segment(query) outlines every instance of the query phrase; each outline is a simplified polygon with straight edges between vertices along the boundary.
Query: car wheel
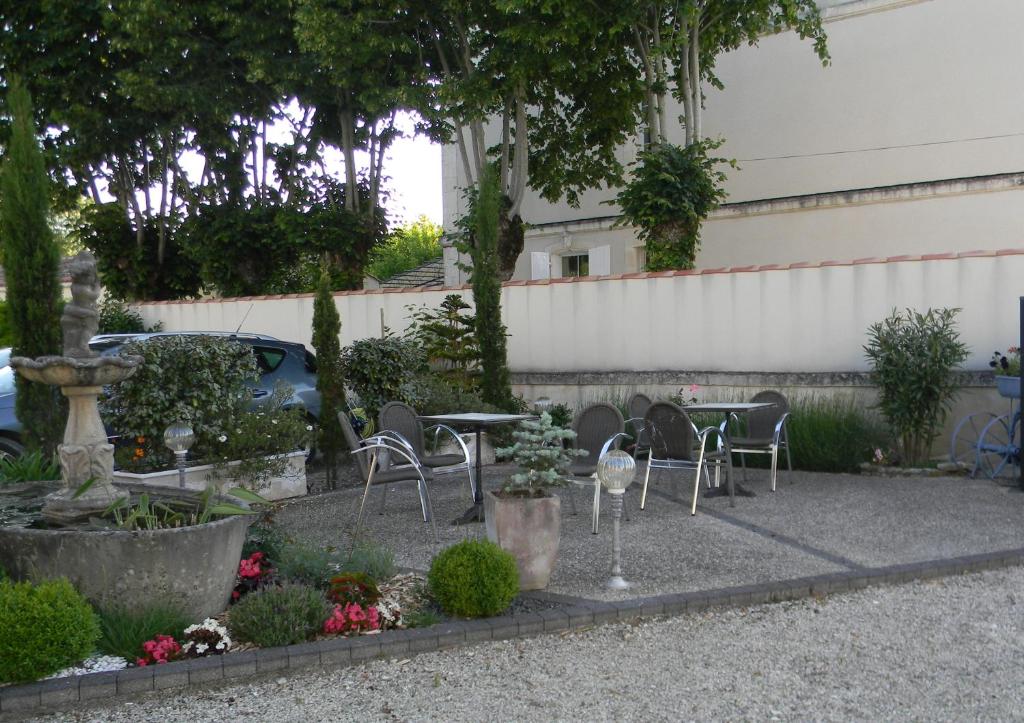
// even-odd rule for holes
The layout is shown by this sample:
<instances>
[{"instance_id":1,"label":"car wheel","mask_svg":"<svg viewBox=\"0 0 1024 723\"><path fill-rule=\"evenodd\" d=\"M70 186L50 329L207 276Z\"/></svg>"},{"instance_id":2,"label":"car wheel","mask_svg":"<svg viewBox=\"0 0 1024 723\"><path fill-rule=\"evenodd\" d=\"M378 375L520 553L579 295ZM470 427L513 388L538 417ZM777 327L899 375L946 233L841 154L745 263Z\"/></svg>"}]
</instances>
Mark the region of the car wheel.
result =
<instances>
[{"instance_id":1,"label":"car wheel","mask_svg":"<svg viewBox=\"0 0 1024 723\"><path fill-rule=\"evenodd\" d=\"M20 457L24 454L25 450L24 446L19 442L11 438L5 437L0 437L0 459L15 459Z\"/></svg>"}]
</instances>

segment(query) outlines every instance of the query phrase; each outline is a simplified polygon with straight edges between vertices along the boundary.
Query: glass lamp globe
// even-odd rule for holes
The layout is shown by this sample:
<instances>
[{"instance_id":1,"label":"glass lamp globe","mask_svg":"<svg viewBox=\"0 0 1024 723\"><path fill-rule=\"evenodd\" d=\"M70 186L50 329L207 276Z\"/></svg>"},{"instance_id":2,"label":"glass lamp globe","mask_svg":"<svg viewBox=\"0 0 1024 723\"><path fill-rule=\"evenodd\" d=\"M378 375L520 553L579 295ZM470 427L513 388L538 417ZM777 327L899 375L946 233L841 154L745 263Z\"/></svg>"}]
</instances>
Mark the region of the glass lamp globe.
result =
<instances>
[{"instance_id":1,"label":"glass lamp globe","mask_svg":"<svg viewBox=\"0 0 1024 723\"><path fill-rule=\"evenodd\" d=\"M168 426L164 433L164 442L167 447L176 454L187 452L194 442L195 438L193 430L190 426L181 422Z\"/></svg>"},{"instance_id":2,"label":"glass lamp globe","mask_svg":"<svg viewBox=\"0 0 1024 723\"><path fill-rule=\"evenodd\" d=\"M622 494L633 480L636 465L632 456L622 450L611 450L601 457L597 466L597 477L608 492L614 494Z\"/></svg>"}]
</instances>

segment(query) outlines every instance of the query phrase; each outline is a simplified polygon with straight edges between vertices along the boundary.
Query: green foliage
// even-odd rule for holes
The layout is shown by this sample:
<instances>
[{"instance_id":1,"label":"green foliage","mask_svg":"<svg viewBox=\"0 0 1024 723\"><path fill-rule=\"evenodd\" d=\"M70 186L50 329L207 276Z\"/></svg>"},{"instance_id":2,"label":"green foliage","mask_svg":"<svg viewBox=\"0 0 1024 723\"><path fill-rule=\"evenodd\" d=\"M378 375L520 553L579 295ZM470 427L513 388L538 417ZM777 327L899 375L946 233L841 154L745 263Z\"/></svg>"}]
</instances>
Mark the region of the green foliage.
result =
<instances>
[{"instance_id":1,"label":"green foliage","mask_svg":"<svg viewBox=\"0 0 1024 723\"><path fill-rule=\"evenodd\" d=\"M318 446L324 456L327 486L331 489L336 488L337 474L337 456L342 449L343 437L336 413L345 408L345 388L340 343L341 321L330 287L330 276L325 267L322 271L314 302L312 343L317 357L317 390L320 394L321 406L318 439Z\"/></svg>"},{"instance_id":2,"label":"green foliage","mask_svg":"<svg viewBox=\"0 0 1024 723\"><path fill-rule=\"evenodd\" d=\"M7 100L13 126L0 173L0 244L6 276L7 308L15 355L33 358L48 355L59 355L61 350L60 305L61 294L58 279L59 251L48 222L51 186L35 132L31 97L18 79L10 79ZM62 437L66 414L57 387L30 381L18 374L17 379L16 415L24 427L23 440L28 449L41 449L46 455L53 455Z\"/></svg>"},{"instance_id":3,"label":"green foliage","mask_svg":"<svg viewBox=\"0 0 1024 723\"><path fill-rule=\"evenodd\" d=\"M412 322L406 333L423 347L430 363L452 382L465 388L473 386L480 361L480 353L475 334L475 316L463 312L472 307L458 294L448 294L438 309L430 309L425 306L417 308L410 307Z\"/></svg>"},{"instance_id":4,"label":"green foliage","mask_svg":"<svg viewBox=\"0 0 1024 723\"><path fill-rule=\"evenodd\" d=\"M355 392L370 418L375 419L381 407L389 401L407 401L408 397L403 387L419 374L425 372L427 368L425 353L415 342L390 335L383 338L367 338L356 341L342 351L343 374L349 385Z\"/></svg>"},{"instance_id":5,"label":"green foliage","mask_svg":"<svg viewBox=\"0 0 1024 723\"><path fill-rule=\"evenodd\" d=\"M125 300L160 300L193 297L199 294L201 283L196 265L184 254L177 229L172 225L161 230L161 223L156 220L139 221L142 229L141 234L133 227L124 208L116 203L98 203L83 209L76 232L80 242L94 254L106 293Z\"/></svg>"},{"instance_id":6,"label":"green foliage","mask_svg":"<svg viewBox=\"0 0 1024 723\"><path fill-rule=\"evenodd\" d=\"M258 551L264 553L274 564L279 558L284 548L290 543L288 539L274 523L270 512L264 512L262 516L248 528L246 540L243 546L241 557L245 558Z\"/></svg>"},{"instance_id":7,"label":"green foliage","mask_svg":"<svg viewBox=\"0 0 1024 723\"><path fill-rule=\"evenodd\" d=\"M480 191L475 200L472 210L476 244L471 249L473 265L470 278L476 312L476 338L479 345L481 374L480 390L483 401L505 409L510 404L512 396L507 359L507 333L501 317L501 285L498 277L497 256L498 231L501 196L494 168L489 168L481 181Z\"/></svg>"},{"instance_id":8,"label":"green foliage","mask_svg":"<svg viewBox=\"0 0 1024 723\"><path fill-rule=\"evenodd\" d=\"M878 407L898 436L902 461L909 466L917 466L927 460L931 444L941 429L956 393L956 386L952 373L953 369L967 359L968 349L959 339L955 318L960 309L929 309L923 314L910 308L903 314L894 309L891 316L870 326L868 330L868 342L864 349L872 368L871 379L879 388L880 395Z\"/></svg>"},{"instance_id":9,"label":"green foliage","mask_svg":"<svg viewBox=\"0 0 1024 723\"><path fill-rule=\"evenodd\" d=\"M294 542L281 548L276 558L272 558L276 566L276 572L280 579L318 588L326 588L329 579L338 571L338 555L330 551Z\"/></svg>"},{"instance_id":10,"label":"green foliage","mask_svg":"<svg viewBox=\"0 0 1024 723\"><path fill-rule=\"evenodd\" d=\"M724 160L708 156L710 151L718 147L719 143L704 141L681 147L666 143L656 145L640 154L629 181L615 199L622 211L622 222L634 226L646 247L646 270L692 269L699 246L701 224L726 195L722 185L726 175L714 167Z\"/></svg>"},{"instance_id":11,"label":"green foliage","mask_svg":"<svg viewBox=\"0 0 1024 723\"><path fill-rule=\"evenodd\" d=\"M420 216L417 220L395 230L381 243L374 248L364 271L380 280L386 280L400 273L414 269L427 262L442 256L440 241L443 230L441 226L434 223L424 216Z\"/></svg>"},{"instance_id":12,"label":"green foliage","mask_svg":"<svg viewBox=\"0 0 1024 723\"><path fill-rule=\"evenodd\" d=\"M0 485L34 481L55 480L61 479L61 472L59 462L56 457L47 456L38 450L23 454L16 458L7 456L0 458Z\"/></svg>"},{"instance_id":13,"label":"green foliage","mask_svg":"<svg viewBox=\"0 0 1024 723\"><path fill-rule=\"evenodd\" d=\"M153 326L147 326L139 313L131 308L123 301L111 296L105 296L99 305L99 324L98 333L103 334L128 333L141 333L158 332L162 330L163 326L162 322L158 322Z\"/></svg>"},{"instance_id":14,"label":"green foliage","mask_svg":"<svg viewBox=\"0 0 1024 723\"><path fill-rule=\"evenodd\" d=\"M9 347L13 346L13 330L6 300L0 300L0 347ZM3 240L0 240L1 245Z\"/></svg>"},{"instance_id":15,"label":"green foliage","mask_svg":"<svg viewBox=\"0 0 1024 723\"><path fill-rule=\"evenodd\" d=\"M328 616L328 603L322 590L304 585L287 583L282 585L263 588L242 597L231 609L227 625L233 638L263 647L275 647L301 643L314 637L321 629Z\"/></svg>"},{"instance_id":16,"label":"green foliage","mask_svg":"<svg viewBox=\"0 0 1024 723\"><path fill-rule=\"evenodd\" d=\"M82 595L65 579L42 582L37 585L28 582L0 583L0 683L18 683L32 681L79 662L91 654L100 635L98 622L92 608Z\"/></svg>"},{"instance_id":17,"label":"green foliage","mask_svg":"<svg viewBox=\"0 0 1024 723\"><path fill-rule=\"evenodd\" d=\"M358 604L360 607L367 608L377 603L381 597L380 591L374 580L364 573L342 573L331 577L327 594L328 599L332 602L343 606L350 603Z\"/></svg>"},{"instance_id":18,"label":"green foliage","mask_svg":"<svg viewBox=\"0 0 1024 723\"><path fill-rule=\"evenodd\" d=\"M142 644L153 639L159 634L169 635L180 641L184 631L192 622L184 612L170 604L159 603L139 609L130 609L126 607L116 607L98 610L100 637L97 643L97 648L101 653L118 656L133 662L142 655Z\"/></svg>"},{"instance_id":19,"label":"green foliage","mask_svg":"<svg viewBox=\"0 0 1024 723\"><path fill-rule=\"evenodd\" d=\"M467 539L443 550L433 560L427 577L432 594L447 614L463 617L483 617L495 615L507 609L518 592L519 581L515 558L492 542L480 539Z\"/></svg>"},{"instance_id":20,"label":"green foliage","mask_svg":"<svg viewBox=\"0 0 1024 723\"><path fill-rule=\"evenodd\" d=\"M237 420L246 412L251 393L245 383L259 378L255 359L249 348L228 339L210 336L167 336L126 344L122 353L142 355L144 363L132 377L110 388L109 394L100 401L105 422L117 433L134 440L135 453L131 459L122 460L122 465L140 471L168 466L174 457L163 443L163 433L167 426L176 421L185 422L193 428L196 438L190 454L193 459L218 458L219 437L231 433Z\"/></svg>"},{"instance_id":21,"label":"green foliage","mask_svg":"<svg viewBox=\"0 0 1024 723\"><path fill-rule=\"evenodd\" d=\"M146 492L134 497L125 496L115 499L99 517L90 518L90 524L101 529L115 528L127 530L151 530L175 528L204 524L211 521L216 517L256 514L252 509L228 502L216 495L212 487L207 487L195 500L152 497ZM235 488L226 493L248 502L266 502L244 489ZM84 492L94 483L91 479L77 489L75 497Z\"/></svg>"},{"instance_id":22,"label":"green foliage","mask_svg":"<svg viewBox=\"0 0 1024 723\"><path fill-rule=\"evenodd\" d=\"M446 377L433 372L419 375L401 387L407 402L423 415L480 411L485 407L492 408L483 402L479 392L453 383Z\"/></svg>"},{"instance_id":23,"label":"green foliage","mask_svg":"<svg viewBox=\"0 0 1024 723\"><path fill-rule=\"evenodd\" d=\"M407 611L403 611L402 616L402 623L408 629L428 627L440 623L443 619L438 613L428 607L422 607Z\"/></svg>"},{"instance_id":24,"label":"green foliage","mask_svg":"<svg viewBox=\"0 0 1024 723\"><path fill-rule=\"evenodd\" d=\"M543 412L538 421L523 421L514 433L516 441L512 447L495 450L497 455L513 458L520 471L510 477L502 488L506 492L530 496L540 495L546 487L565 485L564 475L568 473L573 456L585 456L586 451L567 449L563 442L571 441L576 435L574 431L555 426L549 413Z\"/></svg>"},{"instance_id":25,"label":"green foliage","mask_svg":"<svg viewBox=\"0 0 1024 723\"><path fill-rule=\"evenodd\" d=\"M396 574L396 570L393 553L389 548L372 542L368 540L360 540L353 546L348 556L340 565L340 571L346 573L364 574L374 580L383 581L391 579Z\"/></svg>"}]
</instances>

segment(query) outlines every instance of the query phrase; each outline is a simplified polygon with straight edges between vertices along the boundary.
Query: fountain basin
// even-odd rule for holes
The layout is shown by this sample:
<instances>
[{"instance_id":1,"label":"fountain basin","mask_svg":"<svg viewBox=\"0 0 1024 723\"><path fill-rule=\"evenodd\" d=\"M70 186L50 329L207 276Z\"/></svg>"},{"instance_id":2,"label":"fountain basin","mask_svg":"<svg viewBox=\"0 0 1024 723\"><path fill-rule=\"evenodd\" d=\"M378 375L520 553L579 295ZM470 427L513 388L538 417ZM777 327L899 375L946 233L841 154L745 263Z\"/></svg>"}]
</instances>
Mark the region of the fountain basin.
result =
<instances>
[{"instance_id":1,"label":"fountain basin","mask_svg":"<svg viewBox=\"0 0 1024 723\"><path fill-rule=\"evenodd\" d=\"M33 359L22 357L13 357L10 365L28 380L63 387L88 387L103 386L118 383L133 375L143 359L138 356L120 356L81 358L54 356L46 356Z\"/></svg>"},{"instance_id":2,"label":"fountain basin","mask_svg":"<svg viewBox=\"0 0 1024 723\"><path fill-rule=\"evenodd\" d=\"M194 526L155 530L34 529L23 527L0 527L0 564L13 579L35 581L65 577L91 602L101 607L120 606L136 609L162 603L175 604L196 621L224 612L229 603L247 530L254 517L247 515L237 515ZM167 491L163 496L188 497Z\"/></svg>"}]
</instances>

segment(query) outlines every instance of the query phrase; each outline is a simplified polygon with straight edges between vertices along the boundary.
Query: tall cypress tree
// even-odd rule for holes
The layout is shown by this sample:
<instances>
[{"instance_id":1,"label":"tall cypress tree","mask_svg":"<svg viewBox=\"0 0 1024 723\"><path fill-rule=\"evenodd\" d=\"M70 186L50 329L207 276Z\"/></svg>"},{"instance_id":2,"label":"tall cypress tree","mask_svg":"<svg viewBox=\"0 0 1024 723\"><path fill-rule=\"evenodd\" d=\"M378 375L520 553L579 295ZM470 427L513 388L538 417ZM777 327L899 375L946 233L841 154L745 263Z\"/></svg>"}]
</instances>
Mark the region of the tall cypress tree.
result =
<instances>
[{"instance_id":1,"label":"tall cypress tree","mask_svg":"<svg viewBox=\"0 0 1024 723\"><path fill-rule=\"evenodd\" d=\"M473 209L473 230L475 238L471 251L473 265L470 278L476 311L476 334L481 360L481 397L486 402L501 408L509 408L512 400L509 371L507 365L506 329L501 320L501 285L499 280L497 247L501 206L501 194L495 170L490 166L483 175Z\"/></svg>"},{"instance_id":2,"label":"tall cypress tree","mask_svg":"<svg viewBox=\"0 0 1024 723\"><path fill-rule=\"evenodd\" d=\"M327 484L330 489L335 489L337 477L337 454L343 447L341 429L336 414L345 408L345 394L341 360L340 332L341 326L340 317L331 292L330 274L326 265L322 270L314 302L312 343L317 354L317 388L321 397L321 410L318 437L318 445L324 457Z\"/></svg>"},{"instance_id":3,"label":"tall cypress tree","mask_svg":"<svg viewBox=\"0 0 1024 723\"><path fill-rule=\"evenodd\" d=\"M12 118L12 130L0 177L0 234L7 289L7 306L12 332L14 355L29 357L58 354L62 351L59 312L61 295L58 278L60 254L48 222L50 183L35 132L30 94L17 79L12 79L8 93L8 111ZM56 387L27 381L18 374L16 413L24 428L23 438L27 447L53 454L62 436L65 413Z\"/></svg>"}]
</instances>

